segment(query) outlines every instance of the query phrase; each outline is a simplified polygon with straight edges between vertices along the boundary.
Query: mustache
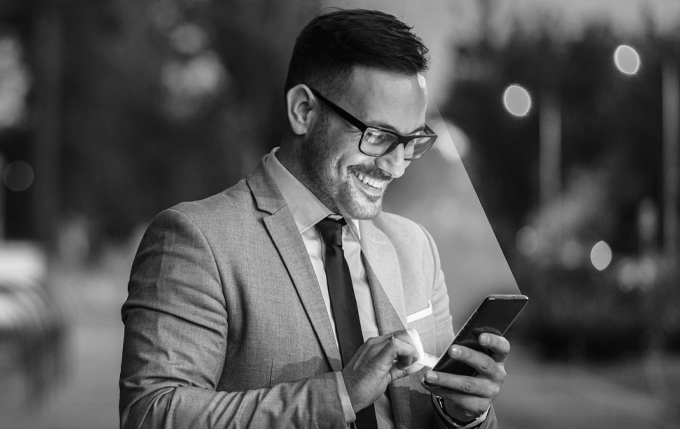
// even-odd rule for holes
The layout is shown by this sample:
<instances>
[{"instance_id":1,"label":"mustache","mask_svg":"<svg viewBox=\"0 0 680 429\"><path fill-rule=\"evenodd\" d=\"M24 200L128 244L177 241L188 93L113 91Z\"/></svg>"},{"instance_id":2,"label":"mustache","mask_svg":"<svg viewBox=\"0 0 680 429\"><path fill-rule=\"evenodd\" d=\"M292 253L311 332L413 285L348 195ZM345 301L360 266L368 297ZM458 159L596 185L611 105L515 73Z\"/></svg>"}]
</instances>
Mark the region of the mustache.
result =
<instances>
[{"instance_id":1,"label":"mustache","mask_svg":"<svg viewBox=\"0 0 680 429\"><path fill-rule=\"evenodd\" d=\"M351 172L356 173L360 173L371 178L375 180L382 181L390 181L393 179L391 175L387 174L381 170L377 168L372 168L367 166L361 165L355 165L348 168Z\"/></svg>"}]
</instances>

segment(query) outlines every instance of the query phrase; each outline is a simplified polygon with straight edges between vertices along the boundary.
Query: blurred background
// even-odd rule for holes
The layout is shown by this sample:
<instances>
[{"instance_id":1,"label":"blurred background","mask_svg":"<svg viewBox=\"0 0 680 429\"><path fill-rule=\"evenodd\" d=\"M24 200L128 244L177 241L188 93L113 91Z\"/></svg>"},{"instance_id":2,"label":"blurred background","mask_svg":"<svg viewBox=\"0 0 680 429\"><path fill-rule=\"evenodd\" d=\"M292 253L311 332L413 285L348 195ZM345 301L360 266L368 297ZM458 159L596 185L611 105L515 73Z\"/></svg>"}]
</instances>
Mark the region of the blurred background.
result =
<instances>
[{"instance_id":1,"label":"blurred background","mask_svg":"<svg viewBox=\"0 0 680 429\"><path fill-rule=\"evenodd\" d=\"M480 294L521 290L531 302L508 335L513 345L504 391L495 403L502 428L677 428L680 417L680 215L680 2L673 0L428 0L422 1L230 0L1 0L0 5L0 428L118 428L117 400L123 328L120 315L131 263L142 232L156 213L179 202L207 197L242 179L272 147L277 146L284 126L283 85L295 34L319 11L330 6L379 8L410 22L431 50L432 65L428 78L432 104L431 122L441 137L433 150L390 187L384 208L423 223L439 245L457 329Z\"/></svg>"}]
</instances>

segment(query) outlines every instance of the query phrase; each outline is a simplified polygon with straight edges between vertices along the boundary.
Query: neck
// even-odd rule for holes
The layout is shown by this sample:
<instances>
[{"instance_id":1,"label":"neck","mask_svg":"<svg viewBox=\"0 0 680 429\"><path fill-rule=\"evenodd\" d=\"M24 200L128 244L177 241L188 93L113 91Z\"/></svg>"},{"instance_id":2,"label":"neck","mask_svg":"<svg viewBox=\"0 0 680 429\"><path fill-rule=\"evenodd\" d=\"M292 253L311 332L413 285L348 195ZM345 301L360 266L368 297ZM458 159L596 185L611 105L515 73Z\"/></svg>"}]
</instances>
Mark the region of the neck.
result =
<instances>
[{"instance_id":1,"label":"neck","mask_svg":"<svg viewBox=\"0 0 680 429\"><path fill-rule=\"evenodd\" d=\"M290 140L291 140L290 136L285 135L281 142L279 149L276 153L276 157L281 164L299 180L301 179L298 177L294 153L293 149L294 145Z\"/></svg>"}]
</instances>

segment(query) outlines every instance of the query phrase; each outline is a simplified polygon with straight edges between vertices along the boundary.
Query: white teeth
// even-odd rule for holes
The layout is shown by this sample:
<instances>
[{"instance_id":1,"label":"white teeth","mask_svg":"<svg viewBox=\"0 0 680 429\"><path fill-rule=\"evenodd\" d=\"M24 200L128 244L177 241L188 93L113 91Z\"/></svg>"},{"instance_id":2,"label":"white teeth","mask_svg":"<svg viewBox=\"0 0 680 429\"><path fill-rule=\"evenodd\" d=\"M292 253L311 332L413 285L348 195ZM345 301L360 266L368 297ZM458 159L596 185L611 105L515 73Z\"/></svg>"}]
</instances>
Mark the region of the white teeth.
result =
<instances>
[{"instance_id":1,"label":"white teeth","mask_svg":"<svg viewBox=\"0 0 680 429\"><path fill-rule=\"evenodd\" d=\"M370 186L375 188L380 189L384 188L385 184L386 183L371 178L361 173L356 172L358 173L354 173L357 178L363 183Z\"/></svg>"}]
</instances>

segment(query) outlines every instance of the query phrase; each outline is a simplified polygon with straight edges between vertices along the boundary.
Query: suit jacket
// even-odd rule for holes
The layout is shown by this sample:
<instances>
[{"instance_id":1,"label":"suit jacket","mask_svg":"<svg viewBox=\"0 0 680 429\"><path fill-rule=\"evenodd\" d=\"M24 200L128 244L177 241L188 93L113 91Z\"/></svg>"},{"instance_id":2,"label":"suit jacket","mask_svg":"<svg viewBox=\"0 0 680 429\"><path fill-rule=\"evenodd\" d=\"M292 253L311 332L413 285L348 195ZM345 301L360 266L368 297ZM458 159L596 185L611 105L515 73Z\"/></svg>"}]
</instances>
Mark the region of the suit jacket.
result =
<instances>
[{"instance_id":1,"label":"suit jacket","mask_svg":"<svg viewBox=\"0 0 680 429\"><path fill-rule=\"evenodd\" d=\"M342 370L339 352L321 292L300 233L274 181L261 163L249 177L223 192L202 201L180 204L159 214L146 231L134 260L129 285L129 296L122 309L125 332L120 381L120 406L121 428L135 428L346 427L335 372ZM419 331L426 353L440 355L452 341L453 333L447 293L436 247L430 235L419 225L398 216L383 213L369 221L360 221L362 251L380 334L412 327ZM429 393L420 385L421 373L393 382L389 388L397 428L421 428L441 424L432 407ZM495 427L495 416L492 409L483 427Z\"/></svg>"}]
</instances>

